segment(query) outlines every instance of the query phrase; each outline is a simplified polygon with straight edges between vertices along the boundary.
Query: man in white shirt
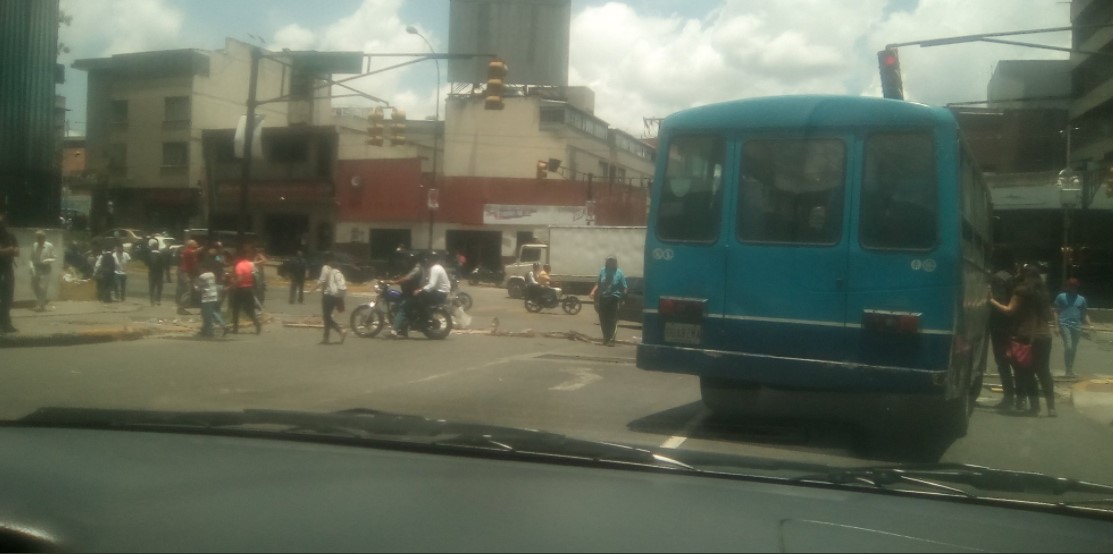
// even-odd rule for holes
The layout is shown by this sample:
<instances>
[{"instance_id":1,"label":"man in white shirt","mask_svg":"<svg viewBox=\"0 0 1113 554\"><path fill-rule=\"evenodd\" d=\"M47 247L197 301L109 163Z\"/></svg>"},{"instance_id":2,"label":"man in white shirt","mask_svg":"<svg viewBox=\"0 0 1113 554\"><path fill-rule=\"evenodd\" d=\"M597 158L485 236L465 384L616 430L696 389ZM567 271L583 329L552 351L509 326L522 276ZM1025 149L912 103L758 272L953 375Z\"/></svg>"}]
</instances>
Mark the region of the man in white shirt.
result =
<instances>
[{"instance_id":1,"label":"man in white shirt","mask_svg":"<svg viewBox=\"0 0 1113 554\"><path fill-rule=\"evenodd\" d=\"M44 311L48 303L48 293L51 271L56 258L54 247L50 242L46 241L46 233L40 230L35 233L35 242L32 246L30 270L32 287L37 300L36 311Z\"/></svg>"},{"instance_id":2,"label":"man in white shirt","mask_svg":"<svg viewBox=\"0 0 1113 554\"><path fill-rule=\"evenodd\" d=\"M115 283L119 302L126 300L127 269L127 265L131 260L130 255L124 251L123 245L118 244L113 255L115 263Z\"/></svg>"},{"instance_id":3,"label":"man in white shirt","mask_svg":"<svg viewBox=\"0 0 1113 554\"><path fill-rule=\"evenodd\" d=\"M416 298L422 313L427 313L429 308L445 303L451 290L451 281L445 269L436 257L431 255L423 260L422 264L428 268L427 284L416 292Z\"/></svg>"}]
</instances>

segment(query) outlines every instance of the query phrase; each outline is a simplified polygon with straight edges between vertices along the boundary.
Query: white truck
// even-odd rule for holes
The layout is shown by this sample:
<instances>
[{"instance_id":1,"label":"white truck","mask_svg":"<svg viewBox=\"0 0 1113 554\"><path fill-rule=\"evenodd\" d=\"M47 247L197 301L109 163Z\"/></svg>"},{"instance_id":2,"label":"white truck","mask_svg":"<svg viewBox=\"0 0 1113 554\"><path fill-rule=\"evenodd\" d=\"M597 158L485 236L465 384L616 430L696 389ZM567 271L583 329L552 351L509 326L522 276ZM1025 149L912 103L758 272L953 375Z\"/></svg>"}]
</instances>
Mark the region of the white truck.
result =
<instances>
[{"instance_id":1,"label":"white truck","mask_svg":"<svg viewBox=\"0 0 1113 554\"><path fill-rule=\"evenodd\" d=\"M526 282L525 278L535 262L552 266L551 278L567 293L584 295L589 293L607 256L612 254L618 257L620 268L631 282L631 289L641 282L644 275L644 255L646 227L578 226L548 226L544 232L548 237L537 237L543 242L524 244L520 246L516 261L505 267L505 286L511 298L521 298Z\"/></svg>"}]
</instances>

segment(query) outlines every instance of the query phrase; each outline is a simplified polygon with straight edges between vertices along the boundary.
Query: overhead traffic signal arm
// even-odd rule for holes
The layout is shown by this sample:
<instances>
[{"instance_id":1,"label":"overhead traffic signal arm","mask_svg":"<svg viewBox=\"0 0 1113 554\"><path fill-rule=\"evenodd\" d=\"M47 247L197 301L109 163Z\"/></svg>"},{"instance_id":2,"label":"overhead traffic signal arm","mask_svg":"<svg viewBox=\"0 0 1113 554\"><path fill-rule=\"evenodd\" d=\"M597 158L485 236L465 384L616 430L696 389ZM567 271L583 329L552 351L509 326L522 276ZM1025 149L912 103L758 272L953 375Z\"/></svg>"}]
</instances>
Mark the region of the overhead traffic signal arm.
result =
<instances>
[{"instance_id":1,"label":"overhead traffic signal arm","mask_svg":"<svg viewBox=\"0 0 1113 554\"><path fill-rule=\"evenodd\" d=\"M887 48L877 53L883 96L886 98L903 100L904 96L899 57L896 48Z\"/></svg>"}]
</instances>

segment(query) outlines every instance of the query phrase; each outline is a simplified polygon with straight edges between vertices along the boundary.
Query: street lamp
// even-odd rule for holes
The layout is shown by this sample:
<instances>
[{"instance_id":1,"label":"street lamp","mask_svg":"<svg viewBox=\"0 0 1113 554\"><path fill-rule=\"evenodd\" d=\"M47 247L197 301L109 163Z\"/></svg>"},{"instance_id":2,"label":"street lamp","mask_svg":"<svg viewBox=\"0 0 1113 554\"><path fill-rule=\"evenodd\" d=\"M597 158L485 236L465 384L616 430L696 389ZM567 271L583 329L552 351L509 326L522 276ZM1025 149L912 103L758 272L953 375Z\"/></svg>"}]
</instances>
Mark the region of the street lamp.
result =
<instances>
[{"instance_id":1,"label":"street lamp","mask_svg":"<svg viewBox=\"0 0 1113 554\"><path fill-rule=\"evenodd\" d=\"M433 190L437 190L438 168L439 134L437 127L440 119L440 100L439 96L440 84L440 75L439 58L434 58L436 66L436 101L434 127L432 169L433 173L431 187ZM433 245L433 230L437 203L433 200L435 193L431 193L428 204L429 212L429 228L428 249L432 251ZM436 51L426 37L419 32L414 26L411 25L406 27L405 32L418 36L425 42L431 53L435 55Z\"/></svg>"},{"instance_id":2,"label":"street lamp","mask_svg":"<svg viewBox=\"0 0 1113 554\"><path fill-rule=\"evenodd\" d=\"M1059 172L1056 185L1059 190L1060 202L1063 212L1063 234L1061 282L1065 283L1069 275L1069 268L1072 257L1072 250L1070 238L1072 209L1081 205L1082 197L1082 183L1079 177L1070 167Z\"/></svg>"}]
</instances>

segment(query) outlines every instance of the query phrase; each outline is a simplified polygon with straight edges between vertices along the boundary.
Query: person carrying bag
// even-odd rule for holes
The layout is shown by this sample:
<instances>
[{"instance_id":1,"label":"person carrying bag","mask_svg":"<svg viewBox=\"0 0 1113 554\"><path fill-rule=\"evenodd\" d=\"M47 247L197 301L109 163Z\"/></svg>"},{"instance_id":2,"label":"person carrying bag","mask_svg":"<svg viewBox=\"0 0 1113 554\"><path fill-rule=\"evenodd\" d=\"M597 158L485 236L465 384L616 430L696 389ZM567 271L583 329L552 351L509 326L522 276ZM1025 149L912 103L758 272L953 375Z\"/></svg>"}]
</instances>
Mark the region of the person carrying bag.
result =
<instances>
[{"instance_id":1,"label":"person carrying bag","mask_svg":"<svg viewBox=\"0 0 1113 554\"><path fill-rule=\"evenodd\" d=\"M324 328L324 336L320 344L329 344L330 331L334 330L340 334L341 338L340 342L342 345L348 333L333 319L332 314L334 310L343 313L346 308L344 303L347 287L345 278L339 269L331 267L334 256L330 253L326 253L323 258L324 263L318 281L312 292L322 288L322 309Z\"/></svg>"},{"instance_id":2,"label":"person carrying bag","mask_svg":"<svg viewBox=\"0 0 1113 554\"><path fill-rule=\"evenodd\" d=\"M1040 388L1046 401L1049 417L1056 417L1054 384L1050 372L1050 357L1052 342L1050 327L1052 318L1050 297L1037 267L1029 264L1024 270L1007 306L991 298L989 303L998 311L1013 317L1014 329L1010 338L1007 355L1016 372L1018 398L1028 397L1027 415L1038 416L1040 412Z\"/></svg>"}]
</instances>

